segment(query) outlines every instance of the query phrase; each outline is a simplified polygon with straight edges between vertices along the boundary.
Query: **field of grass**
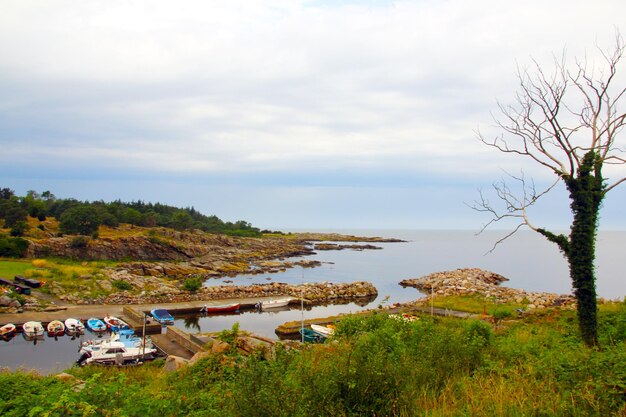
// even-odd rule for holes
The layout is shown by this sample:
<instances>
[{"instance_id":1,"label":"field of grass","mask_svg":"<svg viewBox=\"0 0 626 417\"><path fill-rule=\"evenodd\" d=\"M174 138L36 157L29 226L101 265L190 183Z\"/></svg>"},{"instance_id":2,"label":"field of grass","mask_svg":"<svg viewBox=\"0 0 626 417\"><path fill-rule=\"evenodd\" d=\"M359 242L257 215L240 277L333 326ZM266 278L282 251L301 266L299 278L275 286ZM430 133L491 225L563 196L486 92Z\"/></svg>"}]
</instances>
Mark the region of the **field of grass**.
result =
<instances>
[{"instance_id":1,"label":"field of grass","mask_svg":"<svg viewBox=\"0 0 626 417\"><path fill-rule=\"evenodd\" d=\"M32 269L33 267L30 260L0 259L0 277L7 279L12 280L15 275L25 275L27 270Z\"/></svg>"},{"instance_id":2,"label":"field of grass","mask_svg":"<svg viewBox=\"0 0 626 417\"><path fill-rule=\"evenodd\" d=\"M322 345L310 345L302 349L277 348L272 355L260 351L250 356L242 356L234 347L236 330L222 332L221 339L230 343L231 348L220 354L209 355L196 363L174 372L165 372L161 360L141 367L121 368L87 367L68 371L84 383L21 373L0 373L0 416L78 415L83 416L136 416L155 415L178 416L476 416L620 416L626 415L626 307L623 303L601 306L599 318L601 350L585 348L578 334L575 312L549 309L512 321L495 334L491 325L481 321L423 316L412 322L397 321L380 313L369 316L347 316L339 323L334 339Z\"/></svg>"}]
</instances>

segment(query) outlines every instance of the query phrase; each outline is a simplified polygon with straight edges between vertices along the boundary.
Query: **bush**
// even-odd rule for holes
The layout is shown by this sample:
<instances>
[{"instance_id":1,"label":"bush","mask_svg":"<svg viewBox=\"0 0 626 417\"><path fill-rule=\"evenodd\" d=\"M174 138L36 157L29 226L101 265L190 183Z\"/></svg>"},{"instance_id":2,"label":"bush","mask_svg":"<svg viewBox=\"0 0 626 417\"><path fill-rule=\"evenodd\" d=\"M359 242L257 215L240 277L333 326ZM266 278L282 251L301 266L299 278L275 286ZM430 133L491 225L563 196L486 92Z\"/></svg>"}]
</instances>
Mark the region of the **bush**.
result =
<instances>
[{"instance_id":1,"label":"bush","mask_svg":"<svg viewBox=\"0 0 626 417\"><path fill-rule=\"evenodd\" d=\"M70 243L70 247L74 249L82 248L86 248L89 242L90 238L88 236L79 236L73 237Z\"/></svg>"},{"instance_id":2,"label":"bush","mask_svg":"<svg viewBox=\"0 0 626 417\"><path fill-rule=\"evenodd\" d=\"M130 290L134 287L128 282L123 280L114 280L112 283L113 287L117 289L117 290L124 291Z\"/></svg>"},{"instance_id":3,"label":"bush","mask_svg":"<svg viewBox=\"0 0 626 417\"><path fill-rule=\"evenodd\" d=\"M190 277L186 279L185 280L182 286L183 290L185 290L194 293L198 291L202 286L202 282L200 278L198 277Z\"/></svg>"},{"instance_id":4,"label":"bush","mask_svg":"<svg viewBox=\"0 0 626 417\"><path fill-rule=\"evenodd\" d=\"M18 258L24 257L30 242L20 237L12 237L0 236L0 256Z\"/></svg>"}]
</instances>

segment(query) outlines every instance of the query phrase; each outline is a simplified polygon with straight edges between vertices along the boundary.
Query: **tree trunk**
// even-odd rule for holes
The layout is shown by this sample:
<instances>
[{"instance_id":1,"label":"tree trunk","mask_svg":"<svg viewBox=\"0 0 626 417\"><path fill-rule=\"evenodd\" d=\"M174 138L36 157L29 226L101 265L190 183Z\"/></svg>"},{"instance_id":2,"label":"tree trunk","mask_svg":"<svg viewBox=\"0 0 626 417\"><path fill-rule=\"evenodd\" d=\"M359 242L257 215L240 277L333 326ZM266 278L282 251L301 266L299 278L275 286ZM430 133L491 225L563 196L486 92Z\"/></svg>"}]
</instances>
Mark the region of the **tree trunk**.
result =
<instances>
[{"instance_id":1,"label":"tree trunk","mask_svg":"<svg viewBox=\"0 0 626 417\"><path fill-rule=\"evenodd\" d=\"M599 162L595 152L591 151L586 154L580 167L576 178L566 178L565 181L570 194L572 212L574 216L567 250L565 254L568 260L574 293L578 305L577 310L580 330L583 341L588 346L594 346L598 344L597 331L597 298L595 284L595 244L598 225L598 216L601 202L604 196L604 186Z\"/></svg>"}]
</instances>

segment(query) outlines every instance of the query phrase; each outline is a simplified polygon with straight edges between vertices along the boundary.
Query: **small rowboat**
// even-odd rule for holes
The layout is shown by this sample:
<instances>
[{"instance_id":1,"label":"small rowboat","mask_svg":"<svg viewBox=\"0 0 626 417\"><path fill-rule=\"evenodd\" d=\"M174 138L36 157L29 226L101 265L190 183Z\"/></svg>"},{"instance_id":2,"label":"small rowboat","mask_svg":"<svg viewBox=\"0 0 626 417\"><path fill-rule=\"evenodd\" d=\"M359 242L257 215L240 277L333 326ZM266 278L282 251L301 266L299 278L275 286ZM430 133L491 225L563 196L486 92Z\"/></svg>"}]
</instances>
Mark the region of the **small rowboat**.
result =
<instances>
[{"instance_id":1,"label":"small rowboat","mask_svg":"<svg viewBox=\"0 0 626 417\"><path fill-rule=\"evenodd\" d=\"M49 322L47 326L47 332L49 337L56 337L64 335L65 331L65 326L62 321L56 320L52 320L54 321Z\"/></svg>"},{"instance_id":2,"label":"small rowboat","mask_svg":"<svg viewBox=\"0 0 626 417\"><path fill-rule=\"evenodd\" d=\"M86 326L89 330L98 334L104 333L106 330L106 326L102 320L95 318L92 317L87 320L87 322Z\"/></svg>"},{"instance_id":3,"label":"small rowboat","mask_svg":"<svg viewBox=\"0 0 626 417\"><path fill-rule=\"evenodd\" d=\"M103 320L108 329L113 332L117 332L124 329L129 329L130 327L127 323L120 319L116 317L109 316L105 316Z\"/></svg>"},{"instance_id":4,"label":"small rowboat","mask_svg":"<svg viewBox=\"0 0 626 417\"><path fill-rule=\"evenodd\" d=\"M158 322L163 325L173 325L174 323L174 318L167 310L163 309L153 309L152 311L151 309L151 314L155 319Z\"/></svg>"},{"instance_id":5,"label":"small rowboat","mask_svg":"<svg viewBox=\"0 0 626 417\"><path fill-rule=\"evenodd\" d=\"M265 301L260 302L260 306L261 310L265 310L270 309L284 307L288 305L290 303L291 299L279 299L275 300L271 300Z\"/></svg>"},{"instance_id":6,"label":"small rowboat","mask_svg":"<svg viewBox=\"0 0 626 417\"><path fill-rule=\"evenodd\" d=\"M231 303L233 304L215 305L206 305L202 307L201 312L209 314L214 313L230 312L234 312L238 311L240 307L240 303Z\"/></svg>"},{"instance_id":7,"label":"small rowboat","mask_svg":"<svg viewBox=\"0 0 626 417\"><path fill-rule=\"evenodd\" d=\"M44 328L41 322L33 321L28 321L22 325L23 331L23 335L26 340L32 340L43 339L44 335Z\"/></svg>"},{"instance_id":8,"label":"small rowboat","mask_svg":"<svg viewBox=\"0 0 626 417\"><path fill-rule=\"evenodd\" d=\"M304 342L313 343L322 343L324 342L326 338L322 335L308 328L301 328L299 331Z\"/></svg>"},{"instance_id":9,"label":"small rowboat","mask_svg":"<svg viewBox=\"0 0 626 417\"><path fill-rule=\"evenodd\" d=\"M330 327L323 326L314 324L311 324L311 329L315 332L325 337L328 337L333 335L334 333L334 329Z\"/></svg>"},{"instance_id":10,"label":"small rowboat","mask_svg":"<svg viewBox=\"0 0 626 417\"><path fill-rule=\"evenodd\" d=\"M64 321L65 326L65 330L67 334L71 336L83 334L85 330L85 326L84 325L80 320L73 318L69 318Z\"/></svg>"},{"instance_id":11,"label":"small rowboat","mask_svg":"<svg viewBox=\"0 0 626 417\"><path fill-rule=\"evenodd\" d=\"M7 339L13 336L16 332L16 327L13 323L9 323L0 327L0 337Z\"/></svg>"}]
</instances>

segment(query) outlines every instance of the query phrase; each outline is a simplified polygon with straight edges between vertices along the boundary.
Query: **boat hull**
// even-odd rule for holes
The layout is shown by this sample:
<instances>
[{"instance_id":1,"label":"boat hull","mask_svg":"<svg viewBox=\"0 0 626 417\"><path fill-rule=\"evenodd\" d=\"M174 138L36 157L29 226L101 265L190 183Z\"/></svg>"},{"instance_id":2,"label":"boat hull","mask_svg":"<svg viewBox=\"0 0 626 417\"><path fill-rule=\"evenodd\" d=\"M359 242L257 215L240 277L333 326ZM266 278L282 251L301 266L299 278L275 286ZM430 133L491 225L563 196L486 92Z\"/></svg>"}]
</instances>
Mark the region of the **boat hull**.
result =
<instances>
[{"instance_id":1,"label":"boat hull","mask_svg":"<svg viewBox=\"0 0 626 417\"><path fill-rule=\"evenodd\" d=\"M236 304L232 304L215 306L205 306L200 310L203 312L209 314L216 313L235 312L239 310L240 309L240 305L241 304L237 303Z\"/></svg>"},{"instance_id":2,"label":"boat hull","mask_svg":"<svg viewBox=\"0 0 626 417\"><path fill-rule=\"evenodd\" d=\"M288 306L291 300L289 299L285 299L281 300L276 300L262 301L260 305L262 310L267 310L284 307Z\"/></svg>"},{"instance_id":3,"label":"boat hull","mask_svg":"<svg viewBox=\"0 0 626 417\"><path fill-rule=\"evenodd\" d=\"M95 318L91 318L87 320L87 322L86 327L91 331L98 334L102 334L102 333L106 332L106 326L102 320Z\"/></svg>"},{"instance_id":4,"label":"boat hull","mask_svg":"<svg viewBox=\"0 0 626 417\"><path fill-rule=\"evenodd\" d=\"M81 320L71 318L66 320L65 319L64 325L65 323L65 330L68 335L72 336L78 334L78 335L83 334L84 334L85 328L84 324L80 321Z\"/></svg>"},{"instance_id":5,"label":"boat hull","mask_svg":"<svg viewBox=\"0 0 626 417\"><path fill-rule=\"evenodd\" d=\"M49 337L56 337L61 336L65 334L65 326L62 321L56 320L54 320L47 324L47 332Z\"/></svg>"}]
</instances>

